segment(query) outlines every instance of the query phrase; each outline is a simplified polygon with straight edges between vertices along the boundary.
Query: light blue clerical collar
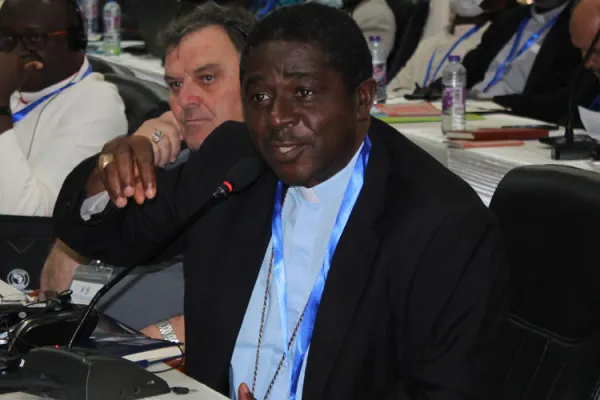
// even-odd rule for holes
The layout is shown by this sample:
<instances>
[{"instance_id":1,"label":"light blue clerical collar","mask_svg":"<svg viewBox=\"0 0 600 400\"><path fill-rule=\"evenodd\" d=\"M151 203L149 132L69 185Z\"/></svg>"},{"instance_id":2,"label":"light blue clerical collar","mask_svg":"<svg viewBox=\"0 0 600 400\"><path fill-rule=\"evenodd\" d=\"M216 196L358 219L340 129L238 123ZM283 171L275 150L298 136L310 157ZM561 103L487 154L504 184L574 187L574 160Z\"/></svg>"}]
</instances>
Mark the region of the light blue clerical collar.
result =
<instances>
[{"instance_id":1,"label":"light blue clerical collar","mask_svg":"<svg viewBox=\"0 0 600 400\"><path fill-rule=\"evenodd\" d=\"M300 199L310 203L320 203L338 198L344 195L347 186L364 143L363 143L358 149L351 160L343 169L327 180L311 188L301 187L290 187L291 191L296 193Z\"/></svg>"}]
</instances>

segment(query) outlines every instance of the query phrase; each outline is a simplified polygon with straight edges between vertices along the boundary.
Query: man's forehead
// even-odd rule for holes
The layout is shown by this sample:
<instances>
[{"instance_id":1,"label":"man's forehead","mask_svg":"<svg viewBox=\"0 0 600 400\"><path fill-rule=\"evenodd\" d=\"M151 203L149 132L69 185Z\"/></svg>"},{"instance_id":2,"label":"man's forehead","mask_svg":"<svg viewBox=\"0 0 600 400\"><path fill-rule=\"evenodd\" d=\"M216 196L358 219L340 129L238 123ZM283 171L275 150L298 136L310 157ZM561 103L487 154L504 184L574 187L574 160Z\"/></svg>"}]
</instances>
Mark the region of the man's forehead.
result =
<instances>
[{"instance_id":1,"label":"man's forehead","mask_svg":"<svg viewBox=\"0 0 600 400\"><path fill-rule=\"evenodd\" d=\"M249 55L269 59L275 56L279 59L293 60L300 58L316 59L321 60L323 57L322 47L318 43L275 40L267 41L249 50Z\"/></svg>"},{"instance_id":2,"label":"man's forehead","mask_svg":"<svg viewBox=\"0 0 600 400\"><path fill-rule=\"evenodd\" d=\"M195 69L207 64L216 65L229 66L237 68L239 64L239 59L235 47L223 29L218 27L210 26L189 34L185 36L177 46L170 49L167 53L165 61L165 66L167 70L172 70Z\"/></svg>"},{"instance_id":3,"label":"man's forehead","mask_svg":"<svg viewBox=\"0 0 600 400\"><path fill-rule=\"evenodd\" d=\"M291 42L274 41L267 42L251 50L248 55L250 60L248 73L252 74L277 73L282 75L295 76L318 76L329 70L330 68L319 45L310 43L301 43Z\"/></svg>"},{"instance_id":4,"label":"man's forehead","mask_svg":"<svg viewBox=\"0 0 600 400\"><path fill-rule=\"evenodd\" d=\"M5 26L12 26L16 25L21 27L38 28L62 28L66 26L68 21L68 2L64 0L6 0L0 9L0 25Z\"/></svg>"}]
</instances>

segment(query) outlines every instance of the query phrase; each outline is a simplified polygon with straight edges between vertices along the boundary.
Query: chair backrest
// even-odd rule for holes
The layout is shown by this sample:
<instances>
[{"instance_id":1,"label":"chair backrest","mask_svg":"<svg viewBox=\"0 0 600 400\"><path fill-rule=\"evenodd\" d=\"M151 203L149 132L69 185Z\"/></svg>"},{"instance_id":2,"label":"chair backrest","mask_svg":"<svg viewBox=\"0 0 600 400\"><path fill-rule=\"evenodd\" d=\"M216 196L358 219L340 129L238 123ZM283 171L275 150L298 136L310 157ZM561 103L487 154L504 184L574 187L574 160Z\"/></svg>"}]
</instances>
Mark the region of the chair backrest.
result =
<instances>
[{"instance_id":1,"label":"chair backrest","mask_svg":"<svg viewBox=\"0 0 600 400\"><path fill-rule=\"evenodd\" d=\"M167 26L180 12L181 7L188 7L188 1L172 0L129 0L129 11L135 18L140 33L145 43L149 53L160 59L164 57L165 53L165 49L161 40L158 40L158 33L163 31Z\"/></svg>"},{"instance_id":2,"label":"chair backrest","mask_svg":"<svg viewBox=\"0 0 600 400\"><path fill-rule=\"evenodd\" d=\"M123 66L108 62L98 57L92 55L88 55L87 57L92 68L92 71L103 74L116 74L132 76L134 75L131 70Z\"/></svg>"},{"instance_id":3,"label":"chair backrest","mask_svg":"<svg viewBox=\"0 0 600 400\"><path fill-rule=\"evenodd\" d=\"M117 86L119 93L125 104L125 110L128 122L128 133L130 134L136 131L145 120L150 112L161 106L168 109L168 89L153 82L143 80L135 77L112 74L105 74L105 80L112 83Z\"/></svg>"},{"instance_id":4,"label":"chair backrest","mask_svg":"<svg viewBox=\"0 0 600 400\"><path fill-rule=\"evenodd\" d=\"M504 386L503 400L530 399L556 400L599 399L600 371L600 262L597 256L600 242L600 174L564 166L521 166L509 172L499 185L489 206L497 217L503 230L511 269L511 301L509 322L503 335L504 345L499 365L503 372Z\"/></svg>"},{"instance_id":5,"label":"chair backrest","mask_svg":"<svg viewBox=\"0 0 600 400\"><path fill-rule=\"evenodd\" d=\"M387 78L391 81L404 66L413 54L422 36L429 14L430 4L430 0L386 0L389 6L393 11L396 22L396 33L394 47L388 56L387 65Z\"/></svg>"},{"instance_id":6,"label":"chair backrest","mask_svg":"<svg viewBox=\"0 0 600 400\"><path fill-rule=\"evenodd\" d=\"M0 278L17 289L26 291L39 289L41 272L54 240L54 225L51 217L35 217L0 215Z\"/></svg>"}]
</instances>

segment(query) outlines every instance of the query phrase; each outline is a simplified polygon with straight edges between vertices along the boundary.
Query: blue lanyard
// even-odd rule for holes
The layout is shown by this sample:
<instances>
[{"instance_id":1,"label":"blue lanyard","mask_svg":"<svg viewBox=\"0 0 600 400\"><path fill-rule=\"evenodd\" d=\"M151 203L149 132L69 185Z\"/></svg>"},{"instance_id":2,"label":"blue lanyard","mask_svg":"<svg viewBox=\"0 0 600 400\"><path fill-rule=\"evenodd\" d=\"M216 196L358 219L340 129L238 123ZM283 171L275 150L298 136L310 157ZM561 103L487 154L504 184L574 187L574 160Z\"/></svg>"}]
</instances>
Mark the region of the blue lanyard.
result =
<instances>
[{"instance_id":1,"label":"blue lanyard","mask_svg":"<svg viewBox=\"0 0 600 400\"><path fill-rule=\"evenodd\" d=\"M265 1L263 0L261 4L261 7L264 3L264 7L260 8L259 9L256 13L256 17L260 19L267 15L268 13L274 9L277 3L277 0L269 0Z\"/></svg>"},{"instance_id":2,"label":"blue lanyard","mask_svg":"<svg viewBox=\"0 0 600 400\"><path fill-rule=\"evenodd\" d=\"M434 76L430 76L436 54L436 50L434 50L428 63L425 78L423 82L423 87L427 87L431 81L435 80L439 73L442 67L445 63L448 58L460 44L482 28L484 25L476 25L469 30L454 43L441 60L433 75Z\"/></svg>"},{"instance_id":3,"label":"blue lanyard","mask_svg":"<svg viewBox=\"0 0 600 400\"><path fill-rule=\"evenodd\" d=\"M13 113L12 118L13 124L16 124L24 118L32 111L38 106L50 98L61 93L64 90L78 82L71 82L63 87L56 90L49 94L48 94L37 100L21 110L15 113ZM80 80L84 78L92 72L91 64L83 75Z\"/></svg>"},{"instance_id":4,"label":"blue lanyard","mask_svg":"<svg viewBox=\"0 0 600 400\"><path fill-rule=\"evenodd\" d=\"M344 195L340 208L324 257L322 266L310 294L303 318L297 334L292 368L290 388L290 399L295 400L300 372L310 343L317 314L327 277L336 248L363 185L365 171L368 163L371 147L371 139L367 136L365 140ZM289 361L287 311L287 294L283 252L282 206L283 184L279 181L276 194L272 222L273 264L273 275L276 283L280 314L281 329L283 337L284 348L286 359Z\"/></svg>"},{"instance_id":5,"label":"blue lanyard","mask_svg":"<svg viewBox=\"0 0 600 400\"><path fill-rule=\"evenodd\" d=\"M514 42L509 54L505 60L498 68L494 77L486 87L483 92L486 92L501 80L505 74L510 63L517 59L531 48L531 47L545 31L549 29L554 25L561 14L560 13L551 20L539 30L533 34L521 48L517 52L517 48L520 42L526 26L531 19L531 17L524 20L519 27L517 34L516 34Z\"/></svg>"},{"instance_id":6,"label":"blue lanyard","mask_svg":"<svg viewBox=\"0 0 600 400\"><path fill-rule=\"evenodd\" d=\"M600 104L600 95L598 95L593 101L588 108L589 109L592 111L597 111Z\"/></svg>"}]
</instances>

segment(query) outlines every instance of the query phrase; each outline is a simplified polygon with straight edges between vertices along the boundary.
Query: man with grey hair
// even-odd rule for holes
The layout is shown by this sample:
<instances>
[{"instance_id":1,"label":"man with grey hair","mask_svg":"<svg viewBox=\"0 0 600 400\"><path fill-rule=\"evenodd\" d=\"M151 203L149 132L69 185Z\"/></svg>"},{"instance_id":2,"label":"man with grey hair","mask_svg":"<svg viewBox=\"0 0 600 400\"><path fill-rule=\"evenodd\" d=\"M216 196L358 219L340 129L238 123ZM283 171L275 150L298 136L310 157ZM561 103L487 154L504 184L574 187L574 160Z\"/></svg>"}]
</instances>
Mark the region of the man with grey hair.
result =
<instances>
[{"instance_id":1,"label":"man with grey hair","mask_svg":"<svg viewBox=\"0 0 600 400\"><path fill-rule=\"evenodd\" d=\"M227 120L243 121L240 90L239 69L240 54L245 44L247 34L253 27L255 20L251 13L241 8L222 7L212 3L205 3L190 13L179 17L170 24L162 35L166 47L165 70L165 80L169 88L169 110L157 118L146 121L134 134L150 138L153 144L156 165L167 168L186 161L189 151L197 150L212 130ZM153 337L184 341L183 296L183 276L180 259L166 267L160 266L150 273L144 268L144 273L130 278L115 288L104 306L106 313L123 322ZM42 292L61 292L69 287L76 267L85 262L62 242L57 241L42 272ZM97 199L97 207L102 210L109 200L108 196ZM189 150L180 151L184 142ZM177 254L176 248L169 253Z\"/></svg>"}]
</instances>

